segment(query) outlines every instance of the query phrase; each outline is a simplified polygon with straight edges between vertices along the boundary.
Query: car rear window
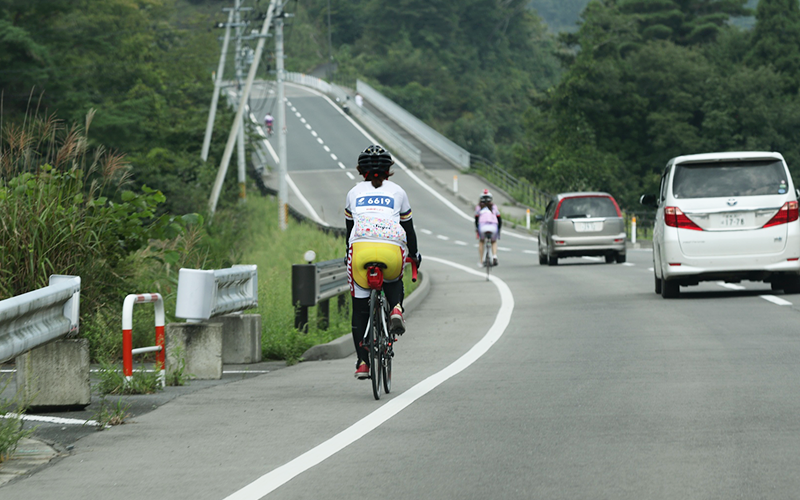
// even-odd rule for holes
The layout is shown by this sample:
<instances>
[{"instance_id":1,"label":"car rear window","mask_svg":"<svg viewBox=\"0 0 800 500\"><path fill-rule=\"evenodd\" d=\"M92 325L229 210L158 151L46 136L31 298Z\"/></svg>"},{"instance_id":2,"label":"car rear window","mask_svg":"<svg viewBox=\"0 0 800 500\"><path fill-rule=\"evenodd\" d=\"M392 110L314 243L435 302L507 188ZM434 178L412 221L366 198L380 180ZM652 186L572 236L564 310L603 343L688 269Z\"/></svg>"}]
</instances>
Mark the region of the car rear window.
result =
<instances>
[{"instance_id":1,"label":"car rear window","mask_svg":"<svg viewBox=\"0 0 800 500\"><path fill-rule=\"evenodd\" d=\"M781 161L771 160L760 160L758 161L742 161L682 164L676 166L673 181L673 194L675 198L698 198L769 195L776 194L785 194L788 189L787 173Z\"/></svg>"},{"instance_id":2,"label":"car rear window","mask_svg":"<svg viewBox=\"0 0 800 500\"><path fill-rule=\"evenodd\" d=\"M564 198L560 203L556 217L560 219L567 218L609 217L617 217L619 216L614 202L609 197L603 196L588 196L586 197L576 197Z\"/></svg>"}]
</instances>

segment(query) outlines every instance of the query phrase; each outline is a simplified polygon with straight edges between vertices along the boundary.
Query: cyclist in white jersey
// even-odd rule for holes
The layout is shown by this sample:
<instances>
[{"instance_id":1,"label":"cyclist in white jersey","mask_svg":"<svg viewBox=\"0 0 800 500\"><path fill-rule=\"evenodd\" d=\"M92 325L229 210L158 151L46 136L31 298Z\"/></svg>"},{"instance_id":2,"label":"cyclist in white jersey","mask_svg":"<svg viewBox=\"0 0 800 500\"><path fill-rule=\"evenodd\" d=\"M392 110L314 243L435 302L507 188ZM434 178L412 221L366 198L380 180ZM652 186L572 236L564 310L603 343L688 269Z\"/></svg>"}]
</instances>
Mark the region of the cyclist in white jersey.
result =
<instances>
[{"instance_id":1,"label":"cyclist in white jersey","mask_svg":"<svg viewBox=\"0 0 800 500\"><path fill-rule=\"evenodd\" d=\"M402 304L404 293L402 278L404 261L407 255L412 256L418 266L422 259L417 248L417 240L413 225L411 208L406 192L397 184L387 179L392 175L390 168L394 162L390 154L379 145L371 145L360 154L358 160L358 171L365 178L348 192L345 205L345 213L348 277L353 302L352 323L352 333L357 355L356 378L365 379L369 376L369 354L361 345L369 318L369 290L364 264L371 262L381 262L387 265L383 272L383 291L392 308L390 319L390 332L402 335L405 331Z\"/></svg>"}]
</instances>

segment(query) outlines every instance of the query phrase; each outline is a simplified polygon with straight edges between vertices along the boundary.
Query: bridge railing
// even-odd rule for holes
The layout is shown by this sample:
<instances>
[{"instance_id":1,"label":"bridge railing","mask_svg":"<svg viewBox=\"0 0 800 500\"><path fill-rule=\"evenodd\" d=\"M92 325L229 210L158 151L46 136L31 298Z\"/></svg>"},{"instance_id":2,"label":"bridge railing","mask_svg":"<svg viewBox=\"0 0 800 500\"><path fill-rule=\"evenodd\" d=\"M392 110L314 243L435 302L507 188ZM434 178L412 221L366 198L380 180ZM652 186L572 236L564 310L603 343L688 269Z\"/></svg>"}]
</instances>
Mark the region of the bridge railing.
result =
<instances>
[{"instance_id":1,"label":"bridge railing","mask_svg":"<svg viewBox=\"0 0 800 500\"><path fill-rule=\"evenodd\" d=\"M471 169L485 178L507 193L507 194L521 203L530 207L537 207L543 210L551 197L550 194L538 189L525 179L517 178L488 160L476 155L471 155Z\"/></svg>"},{"instance_id":2,"label":"bridge railing","mask_svg":"<svg viewBox=\"0 0 800 500\"><path fill-rule=\"evenodd\" d=\"M50 275L49 286L7 299L0 302L0 363L7 361L25 352L71 333L77 333L79 329L79 309L81 280L79 276Z\"/></svg>"},{"instance_id":3,"label":"bridge railing","mask_svg":"<svg viewBox=\"0 0 800 500\"><path fill-rule=\"evenodd\" d=\"M440 154L444 158L462 171L468 170L470 165L470 153L456 144L422 121L359 79L357 85L357 91L374 106L389 117L418 140Z\"/></svg>"},{"instance_id":4,"label":"bridge railing","mask_svg":"<svg viewBox=\"0 0 800 500\"><path fill-rule=\"evenodd\" d=\"M257 272L257 265L239 265L219 270L199 270L182 268L179 272L179 277L176 308L176 317L186 319L189 323L205 321L213 317L254 308L258 305Z\"/></svg>"},{"instance_id":5,"label":"bridge railing","mask_svg":"<svg viewBox=\"0 0 800 500\"><path fill-rule=\"evenodd\" d=\"M297 73L287 73L287 80L296 83L313 88L333 97L350 114L365 125L371 133L375 135L381 144L397 156L404 159L411 167L418 168L421 164L421 151L415 146L384 123L367 109L356 105L350 98L349 93L342 87L308 75Z\"/></svg>"}]
</instances>

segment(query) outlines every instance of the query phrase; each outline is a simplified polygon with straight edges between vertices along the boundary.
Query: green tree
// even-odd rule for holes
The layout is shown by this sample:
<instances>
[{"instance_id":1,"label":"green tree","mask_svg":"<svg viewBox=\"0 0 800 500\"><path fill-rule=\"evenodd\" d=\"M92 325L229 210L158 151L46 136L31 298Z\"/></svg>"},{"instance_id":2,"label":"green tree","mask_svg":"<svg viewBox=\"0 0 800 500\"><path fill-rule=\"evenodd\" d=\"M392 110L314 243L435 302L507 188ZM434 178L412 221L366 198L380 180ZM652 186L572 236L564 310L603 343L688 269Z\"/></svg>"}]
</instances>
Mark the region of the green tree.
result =
<instances>
[{"instance_id":1,"label":"green tree","mask_svg":"<svg viewBox=\"0 0 800 500\"><path fill-rule=\"evenodd\" d=\"M756 15L757 22L753 33L750 50L745 61L752 66L771 64L780 74L786 88L797 93L800 75L800 6L798 0L761 0L757 6Z\"/></svg>"}]
</instances>

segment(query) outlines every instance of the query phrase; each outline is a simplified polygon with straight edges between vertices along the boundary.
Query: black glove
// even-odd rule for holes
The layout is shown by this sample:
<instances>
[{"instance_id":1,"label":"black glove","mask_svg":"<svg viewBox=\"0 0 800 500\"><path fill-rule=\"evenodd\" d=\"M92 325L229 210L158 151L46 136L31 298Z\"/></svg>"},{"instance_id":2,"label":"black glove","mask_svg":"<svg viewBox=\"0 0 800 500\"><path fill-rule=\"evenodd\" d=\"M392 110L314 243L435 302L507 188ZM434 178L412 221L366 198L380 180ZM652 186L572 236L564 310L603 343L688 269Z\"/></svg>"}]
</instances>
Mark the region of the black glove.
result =
<instances>
[{"instance_id":1,"label":"black glove","mask_svg":"<svg viewBox=\"0 0 800 500\"><path fill-rule=\"evenodd\" d=\"M422 259L422 255L418 252L417 252L415 257L412 257L412 258L415 262L417 269L419 269Z\"/></svg>"}]
</instances>

